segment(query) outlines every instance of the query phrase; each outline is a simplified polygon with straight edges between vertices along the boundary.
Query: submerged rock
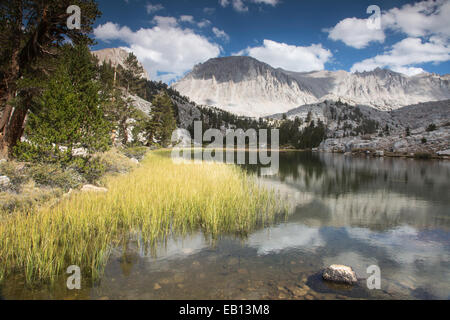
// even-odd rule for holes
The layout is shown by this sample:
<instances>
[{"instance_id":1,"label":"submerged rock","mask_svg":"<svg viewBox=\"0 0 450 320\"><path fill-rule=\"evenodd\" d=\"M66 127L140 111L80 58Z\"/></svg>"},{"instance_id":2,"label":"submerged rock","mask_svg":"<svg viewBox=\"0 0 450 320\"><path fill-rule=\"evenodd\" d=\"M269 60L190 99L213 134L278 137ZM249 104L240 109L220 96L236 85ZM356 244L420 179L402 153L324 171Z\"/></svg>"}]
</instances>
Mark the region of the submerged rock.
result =
<instances>
[{"instance_id":1,"label":"submerged rock","mask_svg":"<svg viewBox=\"0 0 450 320\"><path fill-rule=\"evenodd\" d=\"M299 297L303 297L307 295L308 294L308 290L305 288L296 287L291 290L293 292L294 296L298 298Z\"/></svg>"},{"instance_id":2,"label":"submerged rock","mask_svg":"<svg viewBox=\"0 0 450 320\"><path fill-rule=\"evenodd\" d=\"M357 283L357 279L356 274L351 267L346 266L342 265L331 265L330 267L326 268L324 272L323 273L323 278L324 280L333 282L349 284L353 285L353 284Z\"/></svg>"},{"instance_id":3,"label":"submerged rock","mask_svg":"<svg viewBox=\"0 0 450 320\"><path fill-rule=\"evenodd\" d=\"M93 185L91 185L87 184L89 185L84 185L81 190L83 192L89 192L104 193L108 192L108 189L102 187L98 187Z\"/></svg>"},{"instance_id":4,"label":"submerged rock","mask_svg":"<svg viewBox=\"0 0 450 320\"><path fill-rule=\"evenodd\" d=\"M162 288L158 283L155 283L154 288L154 290L158 290Z\"/></svg>"}]
</instances>

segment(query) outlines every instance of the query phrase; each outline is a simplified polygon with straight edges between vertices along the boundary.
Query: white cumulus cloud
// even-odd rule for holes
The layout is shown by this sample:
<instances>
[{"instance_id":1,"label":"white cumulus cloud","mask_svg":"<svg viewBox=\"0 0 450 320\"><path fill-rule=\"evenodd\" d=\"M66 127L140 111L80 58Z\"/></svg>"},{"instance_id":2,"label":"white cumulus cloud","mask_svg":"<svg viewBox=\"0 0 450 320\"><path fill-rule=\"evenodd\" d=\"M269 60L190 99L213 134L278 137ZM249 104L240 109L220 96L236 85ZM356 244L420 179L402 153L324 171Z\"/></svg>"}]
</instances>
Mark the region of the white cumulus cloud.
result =
<instances>
[{"instance_id":1,"label":"white cumulus cloud","mask_svg":"<svg viewBox=\"0 0 450 320\"><path fill-rule=\"evenodd\" d=\"M341 21L333 28L329 30L329 38L335 41L341 40L343 42L347 45L355 48L360 49L367 47L368 44L372 42L378 42L383 43L385 40L385 32L381 29L369 28L367 19L348 18Z\"/></svg>"},{"instance_id":2,"label":"white cumulus cloud","mask_svg":"<svg viewBox=\"0 0 450 320\"><path fill-rule=\"evenodd\" d=\"M204 13L210 15L214 13L215 13L216 8L215 10L215 8L205 7L203 10Z\"/></svg>"},{"instance_id":3,"label":"white cumulus cloud","mask_svg":"<svg viewBox=\"0 0 450 320\"><path fill-rule=\"evenodd\" d=\"M222 39L226 41L229 41L230 39L229 35L226 32L215 27L214 26L212 30L216 37Z\"/></svg>"},{"instance_id":4,"label":"white cumulus cloud","mask_svg":"<svg viewBox=\"0 0 450 320\"><path fill-rule=\"evenodd\" d=\"M321 44L313 44L307 47L301 46L289 45L284 43L280 43L270 40L264 40L263 45L256 47L250 47L236 54L239 55L248 55L266 63L276 68L279 67L290 71L305 72L323 70L326 64L332 57L332 53L327 49L323 48Z\"/></svg>"},{"instance_id":5,"label":"white cumulus cloud","mask_svg":"<svg viewBox=\"0 0 450 320\"><path fill-rule=\"evenodd\" d=\"M185 22L191 23L195 23L194 17L191 15L181 15L180 17L180 21Z\"/></svg>"},{"instance_id":6,"label":"white cumulus cloud","mask_svg":"<svg viewBox=\"0 0 450 320\"><path fill-rule=\"evenodd\" d=\"M449 21L450 15L450 1L446 0L437 0L433 1L429 0L411 4L407 4L400 8L393 8L383 15L382 21L385 28L389 28L406 34L411 37L422 37L432 35L443 37L448 39L450 36L450 25Z\"/></svg>"},{"instance_id":7,"label":"white cumulus cloud","mask_svg":"<svg viewBox=\"0 0 450 320\"><path fill-rule=\"evenodd\" d=\"M95 28L94 33L97 39L104 41L119 40L127 44L126 49L132 51L143 64L152 79L167 81L171 81L176 79L191 69L194 65L212 58L219 56L221 48L218 44L211 42L205 37L196 33L190 29L184 29L177 25L177 19L169 17L155 17L153 21L156 25L152 28L142 28L136 31L132 30L126 26L121 26L112 22L108 22Z\"/></svg>"},{"instance_id":8,"label":"white cumulus cloud","mask_svg":"<svg viewBox=\"0 0 450 320\"><path fill-rule=\"evenodd\" d=\"M210 20L204 19L200 21L196 21L195 18L191 15L181 15L179 19L179 22L184 23L188 23L194 25L195 25L200 28L204 28L211 25L212 24Z\"/></svg>"},{"instance_id":9,"label":"white cumulus cloud","mask_svg":"<svg viewBox=\"0 0 450 320\"><path fill-rule=\"evenodd\" d=\"M386 30L405 35L404 39L396 43L382 53L368 59L355 63L351 69L353 71L370 71L378 67L387 68L409 75L414 75L425 71L417 65L425 63L437 63L449 61L450 33L450 0L427 0L410 4L406 4L399 8L393 8L381 14L381 30L372 30L368 28L366 19L348 18L341 21L334 27L327 30L330 39L343 42L347 45L359 49L365 48L372 42L384 43L386 36Z\"/></svg>"},{"instance_id":10,"label":"white cumulus cloud","mask_svg":"<svg viewBox=\"0 0 450 320\"><path fill-rule=\"evenodd\" d=\"M197 26L200 28L204 28L210 25L211 25L211 21L206 19L201 20L203 21L197 22Z\"/></svg>"},{"instance_id":11,"label":"white cumulus cloud","mask_svg":"<svg viewBox=\"0 0 450 320\"><path fill-rule=\"evenodd\" d=\"M252 2L260 4L265 4L273 6L275 6L280 3L280 0L251 0Z\"/></svg>"},{"instance_id":12,"label":"white cumulus cloud","mask_svg":"<svg viewBox=\"0 0 450 320\"><path fill-rule=\"evenodd\" d=\"M153 13L164 9L164 6L160 4L148 4L147 3L146 8L148 14L152 14Z\"/></svg>"},{"instance_id":13,"label":"white cumulus cloud","mask_svg":"<svg viewBox=\"0 0 450 320\"><path fill-rule=\"evenodd\" d=\"M152 21L155 24L161 27L173 27L177 25L178 23L177 19L173 17L155 16Z\"/></svg>"},{"instance_id":14,"label":"white cumulus cloud","mask_svg":"<svg viewBox=\"0 0 450 320\"><path fill-rule=\"evenodd\" d=\"M383 68L387 67L395 71L410 75L414 75L425 71L421 68L413 67L418 64L433 62L433 63L442 62L450 60L450 47L448 44L444 44L439 38L432 38L428 41L424 41L419 38L407 38L393 45L392 49L385 52L372 58L366 59L353 65L350 71L355 72L370 71L378 67Z\"/></svg>"},{"instance_id":15,"label":"white cumulus cloud","mask_svg":"<svg viewBox=\"0 0 450 320\"><path fill-rule=\"evenodd\" d=\"M274 6L278 5L280 2L280 0L219 0L219 4L223 7L228 7L231 3L231 5L235 11L240 12L245 12L249 11L249 8L248 3L258 4L262 4Z\"/></svg>"}]
</instances>

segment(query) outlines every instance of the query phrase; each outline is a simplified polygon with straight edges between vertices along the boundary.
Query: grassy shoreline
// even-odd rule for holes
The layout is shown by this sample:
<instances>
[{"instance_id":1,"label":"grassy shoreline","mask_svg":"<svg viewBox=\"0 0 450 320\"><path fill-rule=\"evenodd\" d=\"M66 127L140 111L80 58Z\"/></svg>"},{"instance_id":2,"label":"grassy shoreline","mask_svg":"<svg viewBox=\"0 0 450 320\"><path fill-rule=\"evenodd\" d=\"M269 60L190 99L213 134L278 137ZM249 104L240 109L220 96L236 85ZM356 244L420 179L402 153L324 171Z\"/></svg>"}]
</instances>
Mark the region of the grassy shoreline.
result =
<instances>
[{"instance_id":1,"label":"grassy shoreline","mask_svg":"<svg viewBox=\"0 0 450 320\"><path fill-rule=\"evenodd\" d=\"M42 207L33 212L22 212L4 216L0 221L0 278L2 279L14 273L23 273L28 284L52 281L71 265L78 265L84 274L95 279L99 277L109 257L111 249L121 244L129 235L140 234L142 239L141 245L151 246L172 234L180 235L199 230L212 239L224 233L236 234L243 236L258 226L273 222L276 214L285 209L278 207L274 193L259 188L254 180L237 167L219 163L191 164L173 164L168 151L153 151L148 154L139 167L127 174L105 177L103 183L110 190L106 193L74 193L63 199L52 207Z\"/></svg>"}]
</instances>

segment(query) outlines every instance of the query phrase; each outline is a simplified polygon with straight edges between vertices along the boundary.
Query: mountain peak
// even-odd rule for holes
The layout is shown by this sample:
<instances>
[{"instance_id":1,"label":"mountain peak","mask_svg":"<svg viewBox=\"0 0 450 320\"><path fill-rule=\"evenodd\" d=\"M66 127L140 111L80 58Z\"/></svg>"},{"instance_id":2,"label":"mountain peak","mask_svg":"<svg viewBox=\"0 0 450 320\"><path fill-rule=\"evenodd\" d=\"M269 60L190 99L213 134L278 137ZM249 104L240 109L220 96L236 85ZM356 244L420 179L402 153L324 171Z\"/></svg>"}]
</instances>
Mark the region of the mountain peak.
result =
<instances>
[{"instance_id":1,"label":"mountain peak","mask_svg":"<svg viewBox=\"0 0 450 320\"><path fill-rule=\"evenodd\" d=\"M393 71L389 69L377 67L377 68L371 71L356 72L355 74L357 75L366 76L375 76L380 77L395 76L399 76L406 77L406 75L396 72Z\"/></svg>"},{"instance_id":2,"label":"mountain peak","mask_svg":"<svg viewBox=\"0 0 450 320\"><path fill-rule=\"evenodd\" d=\"M249 64L258 64L270 66L252 57L248 56L230 56L226 57L222 57L212 58L203 63L197 64L194 68L198 66L212 65L217 64L232 64L236 65Z\"/></svg>"},{"instance_id":3,"label":"mountain peak","mask_svg":"<svg viewBox=\"0 0 450 320\"><path fill-rule=\"evenodd\" d=\"M197 79L202 79L206 80L214 78L216 81L221 82L231 81L238 82L243 81L246 77L267 72L276 72L273 68L267 64L259 61L251 57L245 56L232 56L228 57L213 58L203 63L196 65L188 76Z\"/></svg>"},{"instance_id":4,"label":"mountain peak","mask_svg":"<svg viewBox=\"0 0 450 320\"><path fill-rule=\"evenodd\" d=\"M129 56L129 52L126 50L122 48L108 48L104 49L95 51L92 51L92 54L98 58L100 64L112 62L110 63L114 66L118 66L119 65L123 67L124 67L124 63L128 56ZM144 72L141 77L150 80L150 77L145 69L142 64L140 65L144 68Z\"/></svg>"},{"instance_id":5,"label":"mountain peak","mask_svg":"<svg viewBox=\"0 0 450 320\"><path fill-rule=\"evenodd\" d=\"M341 71L295 72L284 70L280 68L276 69L267 64L250 57L241 56L214 58L196 66L191 73L173 85L174 89L199 104L215 106L236 114L254 117L261 117L278 113L284 113L292 109L306 104L319 103L326 100L341 100L356 105L366 105L381 110L394 110L404 106L425 102L450 99L450 85L447 77L428 74L418 77L411 77L386 69L377 68L371 71L359 73L352 73Z\"/></svg>"}]
</instances>

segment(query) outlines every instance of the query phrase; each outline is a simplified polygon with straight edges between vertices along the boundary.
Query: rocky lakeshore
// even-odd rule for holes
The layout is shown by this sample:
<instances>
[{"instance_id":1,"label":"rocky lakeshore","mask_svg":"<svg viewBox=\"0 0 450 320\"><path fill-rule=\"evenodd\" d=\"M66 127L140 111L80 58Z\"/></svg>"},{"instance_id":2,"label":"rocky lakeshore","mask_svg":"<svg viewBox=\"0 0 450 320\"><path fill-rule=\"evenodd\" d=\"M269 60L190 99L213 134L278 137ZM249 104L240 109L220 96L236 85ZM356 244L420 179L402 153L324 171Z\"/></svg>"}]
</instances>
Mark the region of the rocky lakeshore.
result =
<instances>
[{"instance_id":1,"label":"rocky lakeshore","mask_svg":"<svg viewBox=\"0 0 450 320\"><path fill-rule=\"evenodd\" d=\"M401 156L421 158L437 158L448 159L450 155L450 101L439 101L409 106L390 112L380 112L360 105L357 109L347 106L336 108L339 116L329 117L326 104L323 109L311 114L319 116L323 114L322 118L329 126L328 138L322 142L318 149L319 151L335 153L362 153L377 156ZM368 121L373 121L376 129L369 133L362 134L356 128ZM331 107L337 107L333 103Z\"/></svg>"},{"instance_id":2,"label":"rocky lakeshore","mask_svg":"<svg viewBox=\"0 0 450 320\"><path fill-rule=\"evenodd\" d=\"M324 141L317 150L319 151L337 153L362 153L375 156L402 156L420 158L435 158L450 159L450 126L443 125L434 131L427 131L427 128L422 127L412 130L408 135L404 133L400 133L382 137L375 135L368 135L361 137L354 137L330 138Z\"/></svg>"}]
</instances>

